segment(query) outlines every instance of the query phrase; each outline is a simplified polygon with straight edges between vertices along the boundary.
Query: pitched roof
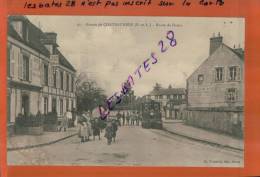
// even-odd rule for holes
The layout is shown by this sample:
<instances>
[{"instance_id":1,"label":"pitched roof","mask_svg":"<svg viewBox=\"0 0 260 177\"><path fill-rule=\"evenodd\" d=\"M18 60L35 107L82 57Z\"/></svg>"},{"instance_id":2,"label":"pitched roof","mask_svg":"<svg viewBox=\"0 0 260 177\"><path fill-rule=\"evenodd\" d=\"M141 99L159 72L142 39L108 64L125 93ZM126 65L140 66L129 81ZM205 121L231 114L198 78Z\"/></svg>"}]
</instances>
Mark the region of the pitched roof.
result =
<instances>
[{"instance_id":1,"label":"pitched roof","mask_svg":"<svg viewBox=\"0 0 260 177\"><path fill-rule=\"evenodd\" d=\"M48 41L48 37L46 35L43 31L28 20L27 17L23 16L9 16L8 34L17 40L24 43L26 45L36 50L44 55L48 57L50 56L50 53L48 49L44 46L43 41ZM29 31L28 32L28 40L23 39L15 30L11 24L11 21L15 21L17 20L24 21L27 25ZM75 69L60 51L56 48L56 49L54 52L54 53L59 55L59 64L75 72L76 71ZM57 43L56 46L58 46Z\"/></svg>"},{"instance_id":2,"label":"pitched roof","mask_svg":"<svg viewBox=\"0 0 260 177\"><path fill-rule=\"evenodd\" d=\"M42 34L44 34L41 30L29 21L26 17L22 16L9 16L8 19L8 35L9 35L17 40L34 49L40 53L48 57L50 56L50 53L46 48L41 42L40 39ZM25 22L27 24L28 32L28 40L23 39L20 35L16 32L11 24L12 21L17 21L15 20L20 20Z\"/></svg>"},{"instance_id":3,"label":"pitched roof","mask_svg":"<svg viewBox=\"0 0 260 177\"><path fill-rule=\"evenodd\" d=\"M63 66L67 68L72 70L72 71L76 72L76 70L65 57L57 48L55 51L55 52L58 56L59 54L59 63Z\"/></svg>"},{"instance_id":4,"label":"pitched roof","mask_svg":"<svg viewBox=\"0 0 260 177\"><path fill-rule=\"evenodd\" d=\"M154 89L147 95L168 95L181 94L185 94L186 92L187 91L183 88L160 88L158 89Z\"/></svg>"},{"instance_id":5,"label":"pitched roof","mask_svg":"<svg viewBox=\"0 0 260 177\"><path fill-rule=\"evenodd\" d=\"M228 46L226 44L222 43L222 45L226 47L239 57L240 59L244 61L244 52L242 48L235 49Z\"/></svg>"}]
</instances>

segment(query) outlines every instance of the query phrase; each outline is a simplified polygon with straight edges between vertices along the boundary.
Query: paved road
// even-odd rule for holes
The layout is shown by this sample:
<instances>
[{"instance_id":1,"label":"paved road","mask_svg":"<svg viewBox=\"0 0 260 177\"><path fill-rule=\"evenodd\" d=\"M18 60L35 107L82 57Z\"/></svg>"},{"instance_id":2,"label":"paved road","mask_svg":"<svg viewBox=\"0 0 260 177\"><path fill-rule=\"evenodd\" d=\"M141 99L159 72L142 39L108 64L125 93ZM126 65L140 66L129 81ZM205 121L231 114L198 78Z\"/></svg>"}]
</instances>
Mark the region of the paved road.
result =
<instances>
[{"instance_id":1,"label":"paved road","mask_svg":"<svg viewBox=\"0 0 260 177\"><path fill-rule=\"evenodd\" d=\"M109 146L102 134L102 139L88 142L82 144L77 136L65 140L58 143L43 147L17 151L8 152L8 164L15 165L98 165L98 166L102 165L139 166L139 165L146 166L218 166L239 167L243 166L243 153L226 149L220 148L186 139L166 132L162 130L147 129L143 129L140 127L119 127L118 136L116 142Z\"/></svg>"}]
</instances>

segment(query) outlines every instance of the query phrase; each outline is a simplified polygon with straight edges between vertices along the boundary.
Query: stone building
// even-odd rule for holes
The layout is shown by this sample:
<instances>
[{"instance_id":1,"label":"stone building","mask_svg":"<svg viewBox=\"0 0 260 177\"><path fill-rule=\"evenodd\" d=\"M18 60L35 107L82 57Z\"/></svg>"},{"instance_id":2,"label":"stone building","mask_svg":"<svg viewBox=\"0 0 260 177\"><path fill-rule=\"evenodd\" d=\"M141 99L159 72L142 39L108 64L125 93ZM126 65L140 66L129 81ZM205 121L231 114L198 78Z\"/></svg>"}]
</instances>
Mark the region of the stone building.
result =
<instances>
[{"instance_id":1,"label":"stone building","mask_svg":"<svg viewBox=\"0 0 260 177\"><path fill-rule=\"evenodd\" d=\"M242 133L243 121L244 91L244 52L242 48L232 48L223 43L223 37L219 34L218 36L210 38L210 42L209 57L191 74L187 80L187 96L188 100L187 109L188 111L186 116L189 124L201 127L234 134L235 130L237 134L240 130Z\"/></svg>"},{"instance_id":2,"label":"stone building","mask_svg":"<svg viewBox=\"0 0 260 177\"><path fill-rule=\"evenodd\" d=\"M45 33L40 29L29 21L25 16L10 16L8 20L7 54L7 74L8 92L7 97L8 101L8 125L12 125L15 121L15 119L19 113L26 115L31 114L35 114L39 111L42 113L46 113L57 110L58 116L62 117L64 111L69 110L76 107L75 86L74 80L76 71L66 58L62 54L59 50L56 41L57 33Z\"/></svg>"},{"instance_id":3,"label":"stone building","mask_svg":"<svg viewBox=\"0 0 260 177\"><path fill-rule=\"evenodd\" d=\"M172 88L172 86L170 84L168 88L163 88L157 83L151 92L145 96L147 100L148 99L151 99L157 101L161 103L161 110L162 114L165 119L181 119L182 117L182 111L186 106L186 92L185 88Z\"/></svg>"}]
</instances>

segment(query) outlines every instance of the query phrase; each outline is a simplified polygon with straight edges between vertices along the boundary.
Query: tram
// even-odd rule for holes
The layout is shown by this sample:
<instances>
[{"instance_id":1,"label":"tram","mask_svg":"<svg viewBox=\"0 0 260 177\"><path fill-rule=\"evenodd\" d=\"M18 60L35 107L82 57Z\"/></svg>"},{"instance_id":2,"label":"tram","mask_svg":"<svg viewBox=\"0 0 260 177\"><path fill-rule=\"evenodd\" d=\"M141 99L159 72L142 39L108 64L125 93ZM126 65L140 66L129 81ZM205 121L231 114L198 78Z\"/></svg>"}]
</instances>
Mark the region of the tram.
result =
<instances>
[{"instance_id":1,"label":"tram","mask_svg":"<svg viewBox=\"0 0 260 177\"><path fill-rule=\"evenodd\" d=\"M153 100L150 100L143 103L142 103L141 107L142 117L142 127L145 128L149 128L162 129L162 118L160 106L160 103Z\"/></svg>"}]
</instances>

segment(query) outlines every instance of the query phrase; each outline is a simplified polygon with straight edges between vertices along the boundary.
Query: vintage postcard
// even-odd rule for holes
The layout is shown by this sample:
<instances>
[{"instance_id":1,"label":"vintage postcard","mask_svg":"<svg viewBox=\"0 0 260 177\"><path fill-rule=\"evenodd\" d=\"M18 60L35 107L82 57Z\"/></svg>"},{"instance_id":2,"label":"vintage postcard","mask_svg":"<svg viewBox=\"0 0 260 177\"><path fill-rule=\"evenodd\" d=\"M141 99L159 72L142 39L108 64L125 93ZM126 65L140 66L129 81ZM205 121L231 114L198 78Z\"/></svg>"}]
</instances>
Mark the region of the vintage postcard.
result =
<instances>
[{"instance_id":1,"label":"vintage postcard","mask_svg":"<svg viewBox=\"0 0 260 177\"><path fill-rule=\"evenodd\" d=\"M260 67L259 41L260 36L259 13L260 1L256 0L241 1L223 0L13 0L0 2L0 21L2 25L0 32L0 66L1 70L0 79L1 114L0 125L0 176L15 177L143 177L196 176L200 177L223 176L259 176L260 153L259 149L260 131L259 107L260 97Z\"/></svg>"},{"instance_id":2,"label":"vintage postcard","mask_svg":"<svg viewBox=\"0 0 260 177\"><path fill-rule=\"evenodd\" d=\"M175 167L244 167L244 94L245 80L244 76L245 18L187 17L158 17L66 16L10 15L8 19L7 56L7 98L8 114L7 161L9 165L59 165L82 166L151 166L160 167L164 166Z\"/></svg>"}]
</instances>

